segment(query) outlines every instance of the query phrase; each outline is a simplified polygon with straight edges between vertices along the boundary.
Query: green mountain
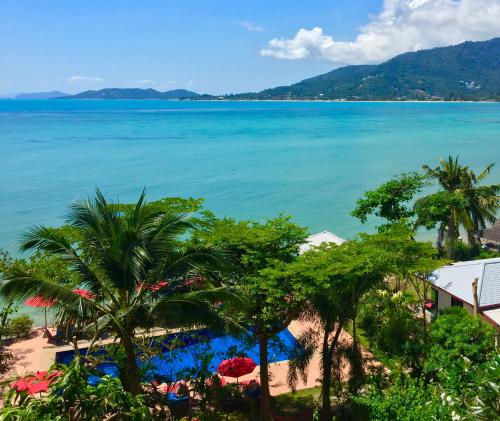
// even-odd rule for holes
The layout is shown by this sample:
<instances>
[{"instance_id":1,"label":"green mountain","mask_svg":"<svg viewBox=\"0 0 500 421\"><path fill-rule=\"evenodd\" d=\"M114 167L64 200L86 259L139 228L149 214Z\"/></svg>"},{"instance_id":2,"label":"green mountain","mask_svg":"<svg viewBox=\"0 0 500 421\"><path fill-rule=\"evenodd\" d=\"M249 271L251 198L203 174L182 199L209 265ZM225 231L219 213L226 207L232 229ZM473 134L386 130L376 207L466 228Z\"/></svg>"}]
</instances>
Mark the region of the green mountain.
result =
<instances>
[{"instance_id":1,"label":"green mountain","mask_svg":"<svg viewBox=\"0 0 500 421\"><path fill-rule=\"evenodd\" d=\"M79 93L78 94L64 97L64 99L183 99L194 98L198 96L197 93L183 89L179 89L162 92L149 88L150 89L128 88L108 88L100 90L91 90Z\"/></svg>"},{"instance_id":2,"label":"green mountain","mask_svg":"<svg viewBox=\"0 0 500 421\"><path fill-rule=\"evenodd\" d=\"M328 73L299 82L290 86L282 86L256 93L229 95L225 99L256 99L260 100L285 99L373 100L500 100L500 37L485 42L466 42L458 45L402 54L384 63L377 65L355 65L339 68Z\"/></svg>"}]
</instances>

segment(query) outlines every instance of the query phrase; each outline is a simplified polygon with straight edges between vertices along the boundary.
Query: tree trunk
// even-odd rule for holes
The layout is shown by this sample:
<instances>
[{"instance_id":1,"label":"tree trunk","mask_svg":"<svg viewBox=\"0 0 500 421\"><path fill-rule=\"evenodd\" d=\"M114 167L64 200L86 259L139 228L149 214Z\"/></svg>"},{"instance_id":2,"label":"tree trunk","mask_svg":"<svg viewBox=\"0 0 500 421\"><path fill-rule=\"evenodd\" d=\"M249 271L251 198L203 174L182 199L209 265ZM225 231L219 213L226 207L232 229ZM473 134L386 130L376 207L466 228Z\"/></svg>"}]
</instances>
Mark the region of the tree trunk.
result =
<instances>
[{"instance_id":1,"label":"tree trunk","mask_svg":"<svg viewBox=\"0 0 500 421\"><path fill-rule=\"evenodd\" d=\"M444 247L443 243L444 235L443 231L444 229L443 225L441 224L438 229L438 231L436 245L440 256L443 256L444 254Z\"/></svg>"},{"instance_id":2,"label":"tree trunk","mask_svg":"<svg viewBox=\"0 0 500 421\"><path fill-rule=\"evenodd\" d=\"M322 366L323 376L321 390L321 406L319 416L319 421L331 421L331 401L330 397L331 381L331 368L332 360L330 352L329 339L331 331L330 327L324 331L322 350Z\"/></svg>"},{"instance_id":3,"label":"tree trunk","mask_svg":"<svg viewBox=\"0 0 500 421\"><path fill-rule=\"evenodd\" d=\"M322 368L323 374L321 394L322 398L322 406L320 410L319 417L319 421L331 421L332 417L331 410L331 398L330 394L332 374L332 358L342 330L343 323L339 322L333 338L330 343L329 339L332 332L333 326L329 325L326 325L323 341L322 350Z\"/></svg>"},{"instance_id":4,"label":"tree trunk","mask_svg":"<svg viewBox=\"0 0 500 421\"><path fill-rule=\"evenodd\" d=\"M450 260L454 260L455 254L455 214L453 208L450 212L449 223L449 256Z\"/></svg>"},{"instance_id":5,"label":"tree trunk","mask_svg":"<svg viewBox=\"0 0 500 421\"><path fill-rule=\"evenodd\" d=\"M269 378L268 355L268 343L269 337L265 334L261 334L259 337L259 344L260 366L260 386L261 390L260 405L260 421L271 421L271 401L269 385Z\"/></svg>"},{"instance_id":6,"label":"tree trunk","mask_svg":"<svg viewBox=\"0 0 500 421\"><path fill-rule=\"evenodd\" d=\"M121 342L124 348L126 355L127 359L126 364L126 372L122 373L122 381L124 389L129 392L134 396L140 393L140 374L136 359L136 355L133 342L131 338L121 338Z\"/></svg>"}]
</instances>

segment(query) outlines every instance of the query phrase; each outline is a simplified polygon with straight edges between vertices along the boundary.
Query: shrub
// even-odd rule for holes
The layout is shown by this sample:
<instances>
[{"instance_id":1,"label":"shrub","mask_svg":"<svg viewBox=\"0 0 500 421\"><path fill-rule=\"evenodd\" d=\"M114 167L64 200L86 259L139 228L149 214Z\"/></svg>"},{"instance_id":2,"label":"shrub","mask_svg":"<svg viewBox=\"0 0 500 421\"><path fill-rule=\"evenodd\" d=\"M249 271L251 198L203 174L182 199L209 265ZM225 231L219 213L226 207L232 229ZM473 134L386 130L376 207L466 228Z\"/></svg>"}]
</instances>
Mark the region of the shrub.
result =
<instances>
[{"instance_id":1,"label":"shrub","mask_svg":"<svg viewBox=\"0 0 500 421\"><path fill-rule=\"evenodd\" d=\"M371 295L364 301L359 314L359 323L371 345L389 357L395 357L413 369L420 365L420 359L422 352L422 325L409 308L412 303L412 298L399 292L392 294L387 291L379 291Z\"/></svg>"},{"instance_id":2,"label":"shrub","mask_svg":"<svg viewBox=\"0 0 500 421\"><path fill-rule=\"evenodd\" d=\"M21 315L11 319L8 327L10 335L14 336L18 338L21 337L25 337L29 333L31 329L33 324L33 320L29 316L25 315Z\"/></svg>"},{"instance_id":3,"label":"shrub","mask_svg":"<svg viewBox=\"0 0 500 421\"><path fill-rule=\"evenodd\" d=\"M433 392L433 387L420 379L415 379L406 375L397 378L394 384L384 390L377 384L372 385L368 395L353 398L353 405L351 411L351 419L367 419L375 421L384 421L388 420L397 421L414 421L437 419L447 419L448 408L442 406L438 396Z\"/></svg>"},{"instance_id":4,"label":"shrub","mask_svg":"<svg viewBox=\"0 0 500 421\"><path fill-rule=\"evenodd\" d=\"M469 360L473 363L481 363L485 362L490 354L494 349L494 329L480 318L475 318L468 313L464 308L458 307L453 307L443 312L431 325L429 339L429 345L427 355L427 359L424 368L426 373L437 376L440 373L447 372L457 360L465 358Z\"/></svg>"}]
</instances>

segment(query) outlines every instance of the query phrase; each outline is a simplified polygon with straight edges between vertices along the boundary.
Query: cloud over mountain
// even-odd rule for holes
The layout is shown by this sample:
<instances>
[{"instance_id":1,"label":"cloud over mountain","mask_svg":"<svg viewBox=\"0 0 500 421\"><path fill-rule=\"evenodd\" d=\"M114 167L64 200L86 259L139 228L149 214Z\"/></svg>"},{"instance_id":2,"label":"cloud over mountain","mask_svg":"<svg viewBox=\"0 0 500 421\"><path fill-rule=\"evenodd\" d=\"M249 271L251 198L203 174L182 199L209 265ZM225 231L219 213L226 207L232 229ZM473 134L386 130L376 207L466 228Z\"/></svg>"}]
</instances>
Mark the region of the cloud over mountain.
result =
<instances>
[{"instance_id":1,"label":"cloud over mountain","mask_svg":"<svg viewBox=\"0 0 500 421\"><path fill-rule=\"evenodd\" d=\"M385 0L382 11L366 25L360 28L358 36L352 41L336 41L321 28L300 29L293 38L276 38L269 41L267 47L261 50L261 55L282 59L295 60L313 58L326 60L339 64L379 63L401 53L436 47L456 44L469 40L475 41L486 40L500 35L500 0Z\"/></svg>"}]
</instances>

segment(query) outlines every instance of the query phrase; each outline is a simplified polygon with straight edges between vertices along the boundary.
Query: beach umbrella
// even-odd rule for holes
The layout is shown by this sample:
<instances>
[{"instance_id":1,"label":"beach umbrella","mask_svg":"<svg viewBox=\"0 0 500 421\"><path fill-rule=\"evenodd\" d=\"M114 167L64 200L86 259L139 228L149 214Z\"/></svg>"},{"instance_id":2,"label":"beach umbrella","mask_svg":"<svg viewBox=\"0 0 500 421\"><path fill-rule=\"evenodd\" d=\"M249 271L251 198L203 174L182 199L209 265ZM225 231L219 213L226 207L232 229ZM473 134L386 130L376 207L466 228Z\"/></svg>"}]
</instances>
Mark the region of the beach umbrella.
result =
<instances>
[{"instance_id":1,"label":"beach umbrella","mask_svg":"<svg viewBox=\"0 0 500 421\"><path fill-rule=\"evenodd\" d=\"M48 392L50 384L50 380L39 380L28 385L28 389L27 389L30 394L32 394L44 392Z\"/></svg>"},{"instance_id":2,"label":"beach umbrella","mask_svg":"<svg viewBox=\"0 0 500 421\"><path fill-rule=\"evenodd\" d=\"M47 380L50 382L63 375L62 371L57 370L50 373L47 371L38 371L33 375L39 380Z\"/></svg>"},{"instance_id":3,"label":"beach umbrella","mask_svg":"<svg viewBox=\"0 0 500 421\"><path fill-rule=\"evenodd\" d=\"M144 286L143 287L144 283L141 283L136 286L136 289L137 291L143 288L146 290L152 291L155 292L159 291L160 289L169 285L169 282L167 281L160 281L160 282L153 284Z\"/></svg>"},{"instance_id":4,"label":"beach umbrella","mask_svg":"<svg viewBox=\"0 0 500 421\"><path fill-rule=\"evenodd\" d=\"M56 300L52 299L48 299L44 297L40 296L35 296L26 300L25 303L27 306L34 307L43 307L45 311L45 329L47 329L47 309L48 307L52 307L56 302Z\"/></svg>"},{"instance_id":5,"label":"beach umbrella","mask_svg":"<svg viewBox=\"0 0 500 421\"><path fill-rule=\"evenodd\" d=\"M20 378L14 382L10 383L9 386L10 388L14 389L18 392L22 391L27 390L30 384L36 380L36 378L27 376L28 377Z\"/></svg>"},{"instance_id":6,"label":"beach umbrella","mask_svg":"<svg viewBox=\"0 0 500 421\"><path fill-rule=\"evenodd\" d=\"M95 299L97 295L88 290L84 289L74 289L73 292L74 293L84 298L89 299Z\"/></svg>"},{"instance_id":7,"label":"beach umbrella","mask_svg":"<svg viewBox=\"0 0 500 421\"><path fill-rule=\"evenodd\" d=\"M236 357L231 359L225 360L220 363L217 369L218 373L224 376L236 378L238 383L238 378L242 376L250 373L254 370L257 365L253 359L246 357Z\"/></svg>"}]
</instances>

